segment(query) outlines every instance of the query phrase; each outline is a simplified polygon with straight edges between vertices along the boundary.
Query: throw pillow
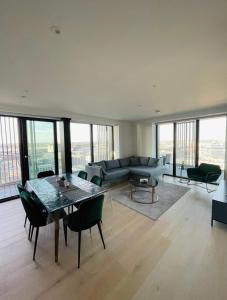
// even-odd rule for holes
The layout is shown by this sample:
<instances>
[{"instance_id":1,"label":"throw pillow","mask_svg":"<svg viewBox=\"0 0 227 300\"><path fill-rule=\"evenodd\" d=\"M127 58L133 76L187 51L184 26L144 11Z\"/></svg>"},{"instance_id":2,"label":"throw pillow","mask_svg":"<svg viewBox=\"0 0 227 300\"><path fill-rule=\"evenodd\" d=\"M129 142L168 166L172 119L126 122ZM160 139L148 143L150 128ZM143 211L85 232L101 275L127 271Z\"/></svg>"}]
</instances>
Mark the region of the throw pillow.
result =
<instances>
[{"instance_id":1,"label":"throw pillow","mask_svg":"<svg viewBox=\"0 0 227 300\"><path fill-rule=\"evenodd\" d=\"M147 166L148 165L149 157L140 157L140 165L143 166Z\"/></svg>"},{"instance_id":2,"label":"throw pillow","mask_svg":"<svg viewBox=\"0 0 227 300\"><path fill-rule=\"evenodd\" d=\"M140 165L140 162L139 157L131 157L130 160L130 165L132 166L136 166Z\"/></svg>"},{"instance_id":3,"label":"throw pillow","mask_svg":"<svg viewBox=\"0 0 227 300\"><path fill-rule=\"evenodd\" d=\"M157 167L159 159L153 158L152 157L149 159L148 166L153 167Z\"/></svg>"}]
</instances>

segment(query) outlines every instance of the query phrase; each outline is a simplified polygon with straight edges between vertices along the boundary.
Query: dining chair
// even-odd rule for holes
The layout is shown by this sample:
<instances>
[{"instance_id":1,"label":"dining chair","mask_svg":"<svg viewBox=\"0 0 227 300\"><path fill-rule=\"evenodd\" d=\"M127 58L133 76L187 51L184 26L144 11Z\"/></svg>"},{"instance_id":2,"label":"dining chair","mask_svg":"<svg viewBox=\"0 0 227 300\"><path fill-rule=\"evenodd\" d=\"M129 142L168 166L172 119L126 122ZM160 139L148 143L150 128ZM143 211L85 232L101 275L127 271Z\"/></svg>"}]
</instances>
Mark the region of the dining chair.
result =
<instances>
[{"instance_id":1,"label":"dining chair","mask_svg":"<svg viewBox=\"0 0 227 300\"><path fill-rule=\"evenodd\" d=\"M105 244L100 223L102 219L102 211L104 198L104 194L99 196L80 203L82 204L78 207L78 210L66 216L65 218L67 226L73 231L78 233L78 268L80 268L80 260L81 238L81 232L85 230L89 229L96 225L98 226L98 228L102 241L104 249L105 249ZM67 229L66 231L66 246L67 244Z\"/></svg>"},{"instance_id":2,"label":"dining chair","mask_svg":"<svg viewBox=\"0 0 227 300\"><path fill-rule=\"evenodd\" d=\"M87 172L83 171L79 171L78 176L79 177L85 180L87 180L87 176L88 176Z\"/></svg>"},{"instance_id":3,"label":"dining chair","mask_svg":"<svg viewBox=\"0 0 227 300\"><path fill-rule=\"evenodd\" d=\"M54 170L47 170L49 171L44 171L40 172L37 174L37 178L42 178L51 176L55 175L53 171Z\"/></svg>"},{"instance_id":4,"label":"dining chair","mask_svg":"<svg viewBox=\"0 0 227 300\"><path fill-rule=\"evenodd\" d=\"M102 185L102 178L99 176L95 175L91 178L90 182L91 182L99 186L100 188Z\"/></svg>"},{"instance_id":5,"label":"dining chair","mask_svg":"<svg viewBox=\"0 0 227 300\"><path fill-rule=\"evenodd\" d=\"M17 188L19 193L19 198L21 193L22 192L26 191L26 190L23 186L22 184L17 184ZM24 227L26 226L27 219L27 215L25 216ZM23 202L22 203L23 205Z\"/></svg>"},{"instance_id":6,"label":"dining chair","mask_svg":"<svg viewBox=\"0 0 227 300\"><path fill-rule=\"evenodd\" d=\"M47 225L52 222L54 220L50 218L48 213L42 204L40 205L38 201L33 199L31 196L31 194L25 191L22 191L20 195L22 203L26 213L31 225L29 231L29 240L33 239L32 238L34 228L36 228L35 243L34 245L33 260L35 260L35 258L37 243L39 232L39 228ZM65 238L65 242L67 246L66 233L67 235L67 226L63 217L63 223ZM66 214L64 211L64 216L65 218Z\"/></svg>"}]
</instances>

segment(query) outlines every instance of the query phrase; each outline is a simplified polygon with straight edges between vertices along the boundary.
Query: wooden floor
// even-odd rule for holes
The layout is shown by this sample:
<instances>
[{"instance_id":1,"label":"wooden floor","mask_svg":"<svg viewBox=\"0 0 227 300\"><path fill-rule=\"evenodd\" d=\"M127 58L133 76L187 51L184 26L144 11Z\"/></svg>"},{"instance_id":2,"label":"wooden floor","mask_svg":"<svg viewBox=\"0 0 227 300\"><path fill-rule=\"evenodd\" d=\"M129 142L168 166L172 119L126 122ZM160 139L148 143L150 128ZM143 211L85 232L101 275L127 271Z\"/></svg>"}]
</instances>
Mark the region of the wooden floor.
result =
<instances>
[{"instance_id":1,"label":"wooden floor","mask_svg":"<svg viewBox=\"0 0 227 300\"><path fill-rule=\"evenodd\" d=\"M92 229L92 238L87 230L82 236L81 270L76 269L77 249L77 241L75 233L69 232L69 245L66 249L63 242L63 231L61 227L60 236L60 262L57 266L54 262L54 229L52 225L41 229L36 256L38 261L32 262L32 253L34 244L27 241L27 230L23 229L24 213L19 199L0 204L0 299L15 299L19 300L34 299L90 299L125 300L129 299L138 300L174 299L187 300L222 300L227 299L227 226L216 222L213 228L210 227L211 197L204 190L193 188L173 206L157 221L153 221L134 211L114 202L110 205L109 201L105 201L103 224L103 231L107 247L104 251L97 228ZM166 176L165 180L170 182L175 180Z\"/></svg>"}]
</instances>

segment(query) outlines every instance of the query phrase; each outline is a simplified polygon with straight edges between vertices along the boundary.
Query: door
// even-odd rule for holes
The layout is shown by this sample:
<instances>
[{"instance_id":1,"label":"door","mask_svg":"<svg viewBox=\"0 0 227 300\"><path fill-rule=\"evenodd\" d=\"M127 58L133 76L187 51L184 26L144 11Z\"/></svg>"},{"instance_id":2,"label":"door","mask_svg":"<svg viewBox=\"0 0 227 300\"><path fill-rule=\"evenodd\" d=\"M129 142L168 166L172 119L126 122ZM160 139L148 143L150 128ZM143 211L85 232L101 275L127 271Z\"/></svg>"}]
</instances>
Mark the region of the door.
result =
<instances>
[{"instance_id":1,"label":"door","mask_svg":"<svg viewBox=\"0 0 227 300\"><path fill-rule=\"evenodd\" d=\"M24 119L23 122L24 129L23 134L23 167L24 171L23 182L24 182L28 179L32 179L37 178L38 173L44 171L53 170L55 174L58 174L58 157L57 142L56 123L55 121Z\"/></svg>"},{"instance_id":2,"label":"door","mask_svg":"<svg viewBox=\"0 0 227 300\"><path fill-rule=\"evenodd\" d=\"M14 117L4 116L0 116L0 202L6 200L15 198L18 194L17 188L17 184L21 182L21 173L20 154L19 139L18 122L18 118Z\"/></svg>"}]
</instances>

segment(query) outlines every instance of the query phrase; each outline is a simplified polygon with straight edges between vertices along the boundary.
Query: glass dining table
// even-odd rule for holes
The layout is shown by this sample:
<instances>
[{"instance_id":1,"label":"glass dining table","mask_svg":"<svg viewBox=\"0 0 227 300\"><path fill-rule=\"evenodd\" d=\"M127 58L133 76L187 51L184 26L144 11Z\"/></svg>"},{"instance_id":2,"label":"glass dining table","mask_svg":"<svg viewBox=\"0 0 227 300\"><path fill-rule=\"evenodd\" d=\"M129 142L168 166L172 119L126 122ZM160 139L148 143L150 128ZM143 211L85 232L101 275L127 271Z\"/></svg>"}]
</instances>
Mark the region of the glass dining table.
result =
<instances>
[{"instance_id":1,"label":"glass dining table","mask_svg":"<svg viewBox=\"0 0 227 300\"><path fill-rule=\"evenodd\" d=\"M72 206L77 203L93 198L105 193L107 189L98 186L86 180L80 178L75 174L67 173L63 175L68 185L60 184L59 183L60 176L52 176L40 179L36 179L28 180L25 185L26 189L30 192L34 192L39 199L45 207L47 211L52 217L55 223L55 262L58 262L59 242L59 223L60 213L61 209L67 208Z\"/></svg>"}]
</instances>

